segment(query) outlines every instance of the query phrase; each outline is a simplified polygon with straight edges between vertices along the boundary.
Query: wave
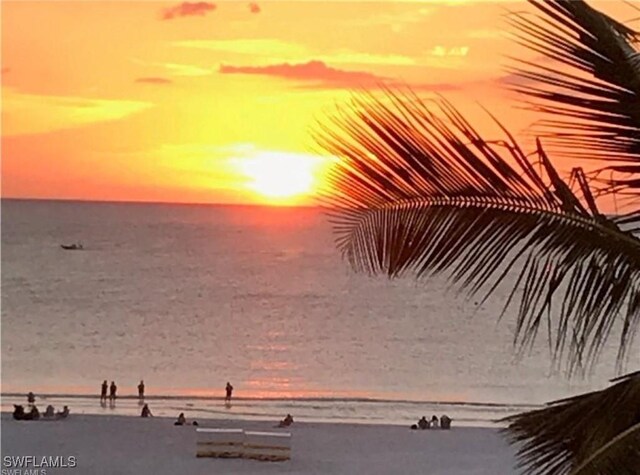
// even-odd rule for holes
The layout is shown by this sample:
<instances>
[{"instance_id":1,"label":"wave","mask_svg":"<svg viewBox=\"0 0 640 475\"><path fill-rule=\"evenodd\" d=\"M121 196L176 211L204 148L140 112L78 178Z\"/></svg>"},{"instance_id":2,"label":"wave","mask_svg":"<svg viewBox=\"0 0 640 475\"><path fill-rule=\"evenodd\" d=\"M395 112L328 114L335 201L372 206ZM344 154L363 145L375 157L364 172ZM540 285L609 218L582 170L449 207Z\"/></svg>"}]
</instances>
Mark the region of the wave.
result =
<instances>
[{"instance_id":1,"label":"wave","mask_svg":"<svg viewBox=\"0 0 640 475\"><path fill-rule=\"evenodd\" d=\"M540 405L521 403L503 403L487 401L425 400L354 397L233 397L234 405L244 402L251 404L272 402L277 403L319 403L325 405L332 403L341 404L373 404L392 405L396 404L409 405L420 405L456 407L465 408L488 408L512 410L526 410L540 408ZM225 398L221 396L216 396L161 394L144 396L145 401L191 401L224 402ZM99 399L99 395L95 394L60 393L42 393L37 396L43 399ZM24 393L0 393L0 397L8 397L13 398L26 396ZM138 400L139 396L133 395L118 396L118 400Z\"/></svg>"}]
</instances>

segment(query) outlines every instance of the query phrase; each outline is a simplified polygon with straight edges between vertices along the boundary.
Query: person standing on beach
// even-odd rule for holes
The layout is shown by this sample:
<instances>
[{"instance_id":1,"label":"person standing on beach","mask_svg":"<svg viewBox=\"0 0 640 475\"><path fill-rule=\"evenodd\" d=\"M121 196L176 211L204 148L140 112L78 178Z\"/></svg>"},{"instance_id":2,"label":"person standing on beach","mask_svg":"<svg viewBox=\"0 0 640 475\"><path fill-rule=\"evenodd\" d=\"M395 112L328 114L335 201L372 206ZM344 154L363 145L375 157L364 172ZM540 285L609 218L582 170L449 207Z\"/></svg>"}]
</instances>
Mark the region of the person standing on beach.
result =
<instances>
[{"instance_id":1,"label":"person standing on beach","mask_svg":"<svg viewBox=\"0 0 640 475\"><path fill-rule=\"evenodd\" d=\"M112 381L110 387L110 394L109 396L110 402L115 403L116 395L117 391L117 387L114 381Z\"/></svg>"},{"instance_id":2,"label":"person standing on beach","mask_svg":"<svg viewBox=\"0 0 640 475\"><path fill-rule=\"evenodd\" d=\"M144 399L144 393L145 387L144 382L145 381L141 380L138 386L138 391L139 399L142 400Z\"/></svg>"},{"instance_id":3,"label":"person standing on beach","mask_svg":"<svg viewBox=\"0 0 640 475\"><path fill-rule=\"evenodd\" d=\"M100 399L101 403L104 402L106 403L107 397L107 393L108 385L107 380L104 380L101 386L101 395Z\"/></svg>"},{"instance_id":4,"label":"person standing on beach","mask_svg":"<svg viewBox=\"0 0 640 475\"><path fill-rule=\"evenodd\" d=\"M228 382L227 382L225 390L226 390L226 393L225 402L230 403L232 395L233 390L233 386Z\"/></svg>"},{"instance_id":5,"label":"person standing on beach","mask_svg":"<svg viewBox=\"0 0 640 475\"><path fill-rule=\"evenodd\" d=\"M27 396L29 406L35 403L35 395L33 392L29 392Z\"/></svg>"}]
</instances>

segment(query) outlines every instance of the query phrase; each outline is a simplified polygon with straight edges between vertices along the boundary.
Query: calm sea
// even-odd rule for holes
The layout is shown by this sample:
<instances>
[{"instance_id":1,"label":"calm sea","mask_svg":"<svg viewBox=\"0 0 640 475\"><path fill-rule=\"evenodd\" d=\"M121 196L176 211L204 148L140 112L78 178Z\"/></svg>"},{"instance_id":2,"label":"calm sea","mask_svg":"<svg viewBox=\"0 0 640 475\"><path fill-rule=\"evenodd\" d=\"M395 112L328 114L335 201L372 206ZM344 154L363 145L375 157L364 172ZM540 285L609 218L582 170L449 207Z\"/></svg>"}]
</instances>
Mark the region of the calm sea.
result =
<instances>
[{"instance_id":1,"label":"calm sea","mask_svg":"<svg viewBox=\"0 0 640 475\"><path fill-rule=\"evenodd\" d=\"M589 379L570 380L552 370L544 340L519 362L512 348L513 317L497 322L503 300L499 294L482 306L450 289L443 278L420 282L370 277L353 273L334 247L331 227L320 210L308 208L127 204L2 200L2 386L4 410L30 390L52 401L69 403L75 412L136 414L139 409L134 399L121 399L115 409L101 408L95 396L103 379L116 380L121 396L134 395L139 379L144 379L155 414L175 415L178 409L215 417L278 418L289 412L303 420L409 423L424 414L445 413L472 426L547 401L605 386L614 373L615 340L605 352L601 364ZM220 401L227 380L234 384L236 400L229 409ZM64 251L59 244L82 241L84 251ZM640 366L638 345L631 352L630 370Z\"/></svg>"}]
</instances>

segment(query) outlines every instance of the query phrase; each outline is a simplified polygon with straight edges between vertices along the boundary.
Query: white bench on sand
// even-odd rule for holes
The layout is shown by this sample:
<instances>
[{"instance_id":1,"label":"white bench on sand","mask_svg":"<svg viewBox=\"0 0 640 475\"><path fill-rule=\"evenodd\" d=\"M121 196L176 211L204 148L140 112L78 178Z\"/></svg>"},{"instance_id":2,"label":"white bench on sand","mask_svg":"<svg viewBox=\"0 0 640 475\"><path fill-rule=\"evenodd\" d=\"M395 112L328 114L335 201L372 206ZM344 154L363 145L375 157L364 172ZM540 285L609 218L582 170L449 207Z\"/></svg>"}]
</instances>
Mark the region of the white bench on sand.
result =
<instances>
[{"instance_id":1,"label":"white bench on sand","mask_svg":"<svg viewBox=\"0 0 640 475\"><path fill-rule=\"evenodd\" d=\"M241 458L243 455L243 447L245 435L243 429L226 429L204 428L197 428L197 457L234 458Z\"/></svg>"},{"instance_id":2,"label":"white bench on sand","mask_svg":"<svg viewBox=\"0 0 640 475\"><path fill-rule=\"evenodd\" d=\"M244 458L266 461L283 461L290 460L291 456L291 433L279 432L262 432L246 431L244 443Z\"/></svg>"}]
</instances>

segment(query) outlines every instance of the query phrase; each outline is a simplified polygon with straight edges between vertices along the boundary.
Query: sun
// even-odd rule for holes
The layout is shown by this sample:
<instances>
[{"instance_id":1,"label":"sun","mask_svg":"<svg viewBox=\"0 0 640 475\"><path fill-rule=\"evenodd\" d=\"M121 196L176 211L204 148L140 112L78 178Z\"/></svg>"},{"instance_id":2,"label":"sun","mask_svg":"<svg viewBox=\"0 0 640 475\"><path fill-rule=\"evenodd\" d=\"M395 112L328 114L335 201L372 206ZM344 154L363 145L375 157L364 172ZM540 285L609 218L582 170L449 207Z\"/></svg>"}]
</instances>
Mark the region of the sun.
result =
<instances>
[{"instance_id":1,"label":"sun","mask_svg":"<svg viewBox=\"0 0 640 475\"><path fill-rule=\"evenodd\" d=\"M238 160L238 166L247 180L246 185L248 189L258 194L269 202L280 202L284 203L293 202L300 198L312 196L318 187L320 169L322 164L322 157L304 154L261 151L253 155Z\"/></svg>"}]
</instances>

